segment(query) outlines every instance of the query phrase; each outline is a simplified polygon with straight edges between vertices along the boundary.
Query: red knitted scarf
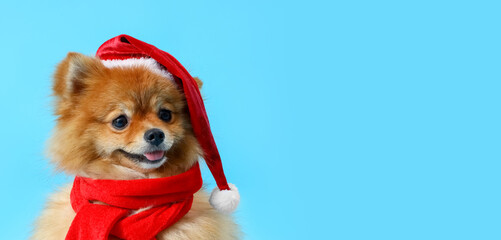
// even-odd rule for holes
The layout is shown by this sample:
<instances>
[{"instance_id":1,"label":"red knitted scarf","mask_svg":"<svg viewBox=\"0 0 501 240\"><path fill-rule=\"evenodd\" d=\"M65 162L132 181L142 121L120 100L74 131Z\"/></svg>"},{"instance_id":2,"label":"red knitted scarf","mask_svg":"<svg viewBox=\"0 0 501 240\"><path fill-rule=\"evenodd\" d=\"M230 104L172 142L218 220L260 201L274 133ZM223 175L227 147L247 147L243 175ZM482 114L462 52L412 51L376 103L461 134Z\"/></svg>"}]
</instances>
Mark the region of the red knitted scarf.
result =
<instances>
[{"instance_id":1,"label":"red knitted scarf","mask_svg":"<svg viewBox=\"0 0 501 240\"><path fill-rule=\"evenodd\" d=\"M193 194L201 188L202 180L199 165L197 162L192 168L181 174L165 178L130 180L98 180L76 176L71 193L71 203L76 215L66 236L66 240L107 240L111 234L121 239L142 240L156 239L156 235L176 222L190 210L193 200ZM141 208L149 208L136 214L130 214ZM98 201L106 204L94 204L90 201Z\"/></svg>"}]
</instances>

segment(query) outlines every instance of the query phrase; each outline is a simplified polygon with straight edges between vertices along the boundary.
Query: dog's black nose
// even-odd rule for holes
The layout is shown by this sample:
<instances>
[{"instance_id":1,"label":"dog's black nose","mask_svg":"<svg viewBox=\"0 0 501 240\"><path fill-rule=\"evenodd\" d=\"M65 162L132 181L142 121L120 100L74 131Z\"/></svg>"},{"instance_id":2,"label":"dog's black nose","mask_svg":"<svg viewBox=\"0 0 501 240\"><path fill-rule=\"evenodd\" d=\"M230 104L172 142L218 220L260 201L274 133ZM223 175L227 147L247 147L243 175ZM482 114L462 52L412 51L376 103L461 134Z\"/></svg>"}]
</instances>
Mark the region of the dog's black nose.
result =
<instances>
[{"instance_id":1,"label":"dog's black nose","mask_svg":"<svg viewBox=\"0 0 501 240\"><path fill-rule=\"evenodd\" d=\"M151 129L145 132L144 137L145 141L153 145L159 146L164 140L165 138L165 136L162 130L154 128L155 129Z\"/></svg>"}]
</instances>

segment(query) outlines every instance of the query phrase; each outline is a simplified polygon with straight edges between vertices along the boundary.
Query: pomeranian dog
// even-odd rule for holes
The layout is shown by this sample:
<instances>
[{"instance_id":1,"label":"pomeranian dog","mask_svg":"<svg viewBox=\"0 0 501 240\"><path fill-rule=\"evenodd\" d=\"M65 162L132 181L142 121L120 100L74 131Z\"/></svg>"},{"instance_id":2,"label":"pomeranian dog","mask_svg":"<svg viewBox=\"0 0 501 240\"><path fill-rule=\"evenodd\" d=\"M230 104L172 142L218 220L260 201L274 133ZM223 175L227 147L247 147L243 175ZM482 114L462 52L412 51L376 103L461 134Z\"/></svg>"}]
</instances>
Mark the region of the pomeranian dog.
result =
<instances>
[{"instance_id":1,"label":"pomeranian dog","mask_svg":"<svg viewBox=\"0 0 501 240\"><path fill-rule=\"evenodd\" d=\"M130 180L160 178L177 175L185 172L195 164L203 154L200 145L195 136L190 121L185 96L169 73L160 68L156 70L144 65L131 65L127 67L118 67L108 66L97 57L91 57L76 53L69 53L65 59L59 64L54 75L53 92L56 99L55 106L55 113L57 120L54 133L49 143L49 153L51 161L58 169L68 174L94 179ZM194 194L191 210L178 221L158 234L155 238L172 240L179 239L240 239L240 230L230 215L215 210L208 202L209 195L203 189ZM65 238L76 215L70 200L71 184L52 195L36 223L32 238L36 240L60 240ZM155 65L155 59L144 59L146 64ZM199 88L203 83L195 77ZM109 239L119 239L111 235ZM94 204L107 204L98 201ZM130 212L131 215L142 210Z\"/></svg>"}]
</instances>

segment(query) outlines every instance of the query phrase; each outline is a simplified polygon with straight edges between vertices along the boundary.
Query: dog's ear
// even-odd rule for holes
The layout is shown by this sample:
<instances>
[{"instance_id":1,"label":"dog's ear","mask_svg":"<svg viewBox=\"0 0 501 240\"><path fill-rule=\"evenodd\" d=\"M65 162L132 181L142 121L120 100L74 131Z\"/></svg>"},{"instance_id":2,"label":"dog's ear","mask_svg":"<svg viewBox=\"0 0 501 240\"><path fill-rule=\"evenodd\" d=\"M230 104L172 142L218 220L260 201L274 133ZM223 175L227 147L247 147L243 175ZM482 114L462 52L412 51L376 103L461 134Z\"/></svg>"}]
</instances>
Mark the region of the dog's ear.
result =
<instances>
[{"instance_id":1,"label":"dog's ear","mask_svg":"<svg viewBox=\"0 0 501 240\"><path fill-rule=\"evenodd\" d=\"M201 87L202 89L203 82L197 77L193 77L196 82L200 91Z\"/></svg>"},{"instance_id":2,"label":"dog's ear","mask_svg":"<svg viewBox=\"0 0 501 240\"><path fill-rule=\"evenodd\" d=\"M71 98L72 96L79 95L86 87L89 76L97 73L105 67L102 64L97 58L86 56L80 53L70 52L67 56L58 66L54 75L54 83L53 87L54 95L60 98L65 99Z\"/></svg>"}]
</instances>

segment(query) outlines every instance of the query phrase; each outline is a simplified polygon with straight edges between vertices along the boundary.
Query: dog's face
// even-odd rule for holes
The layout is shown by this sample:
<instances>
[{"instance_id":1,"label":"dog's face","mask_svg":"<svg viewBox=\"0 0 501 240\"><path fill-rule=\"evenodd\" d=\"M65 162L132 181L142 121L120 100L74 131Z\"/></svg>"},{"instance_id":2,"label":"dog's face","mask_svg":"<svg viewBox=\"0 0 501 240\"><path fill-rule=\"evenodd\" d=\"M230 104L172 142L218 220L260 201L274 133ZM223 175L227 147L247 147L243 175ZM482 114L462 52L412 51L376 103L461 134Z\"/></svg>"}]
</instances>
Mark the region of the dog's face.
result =
<instances>
[{"instance_id":1,"label":"dog's face","mask_svg":"<svg viewBox=\"0 0 501 240\"><path fill-rule=\"evenodd\" d=\"M55 134L52 139L50 149L51 158L62 169L70 173L97 178L126 179L148 177L148 173L160 176L176 174L189 168L199 158L200 149L192 132L184 96L174 81L143 67L123 68L107 68L98 59L71 52L66 59L59 65L55 75L54 92L56 99L56 113L58 117Z\"/></svg>"}]
</instances>

